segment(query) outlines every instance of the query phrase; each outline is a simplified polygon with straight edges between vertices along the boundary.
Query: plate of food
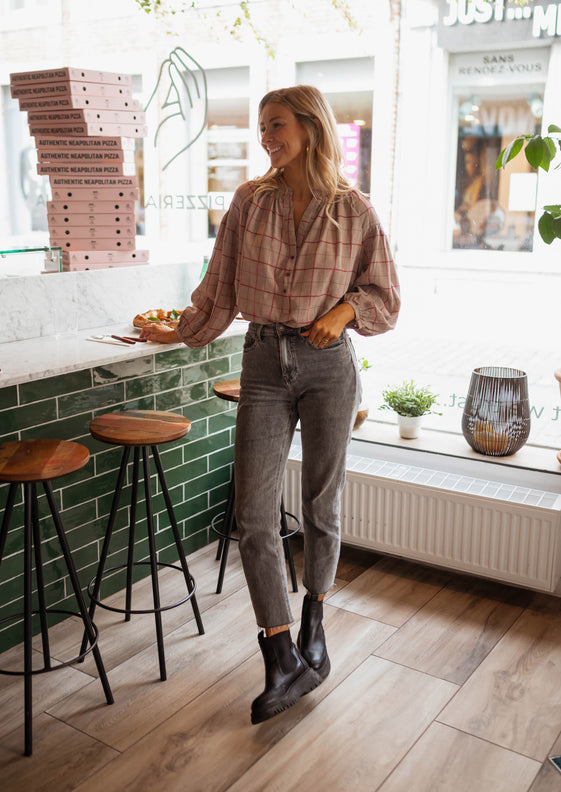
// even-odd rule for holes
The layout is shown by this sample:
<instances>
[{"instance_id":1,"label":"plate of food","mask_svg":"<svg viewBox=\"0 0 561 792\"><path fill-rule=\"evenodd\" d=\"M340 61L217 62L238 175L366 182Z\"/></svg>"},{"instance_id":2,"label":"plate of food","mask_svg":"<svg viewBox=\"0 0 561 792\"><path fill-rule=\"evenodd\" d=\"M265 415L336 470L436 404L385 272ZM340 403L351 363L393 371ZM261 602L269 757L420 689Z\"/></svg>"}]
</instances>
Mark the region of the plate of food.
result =
<instances>
[{"instance_id":1,"label":"plate of food","mask_svg":"<svg viewBox=\"0 0 561 792\"><path fill-rule=\"evenodd\" d=\"M143 313L136 315L133 320L133 326L137 329L141 329L145 326L158 322L171 327L176 327L180 318L182 311L175 309L168 310L157 308L159 309L150 309Z\"/></svg>"}]
</instances>

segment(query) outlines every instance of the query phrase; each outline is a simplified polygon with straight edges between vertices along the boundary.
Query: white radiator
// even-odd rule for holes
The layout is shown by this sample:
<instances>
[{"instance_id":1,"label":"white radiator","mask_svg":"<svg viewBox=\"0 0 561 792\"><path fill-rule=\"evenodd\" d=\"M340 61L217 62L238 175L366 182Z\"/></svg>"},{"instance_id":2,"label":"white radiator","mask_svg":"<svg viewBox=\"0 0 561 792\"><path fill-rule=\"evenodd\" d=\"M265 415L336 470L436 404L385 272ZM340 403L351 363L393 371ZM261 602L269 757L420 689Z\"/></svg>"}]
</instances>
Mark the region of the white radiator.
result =
<instances>
[{"instance_id":1,"label":"white radiator","mask_svg":"<svg viewBox=\"0 0 561 792\"><path fill-rule=\"evenodd\" d=\"M502 482L376 459L350 456L341 512L342 542L543 591L555 592L561 572L560 533L561 495L554 492ZM301 516L300 462L298 449L292 449L286 472L284 498L287 510Z\"/></svg>"}]
</instances>

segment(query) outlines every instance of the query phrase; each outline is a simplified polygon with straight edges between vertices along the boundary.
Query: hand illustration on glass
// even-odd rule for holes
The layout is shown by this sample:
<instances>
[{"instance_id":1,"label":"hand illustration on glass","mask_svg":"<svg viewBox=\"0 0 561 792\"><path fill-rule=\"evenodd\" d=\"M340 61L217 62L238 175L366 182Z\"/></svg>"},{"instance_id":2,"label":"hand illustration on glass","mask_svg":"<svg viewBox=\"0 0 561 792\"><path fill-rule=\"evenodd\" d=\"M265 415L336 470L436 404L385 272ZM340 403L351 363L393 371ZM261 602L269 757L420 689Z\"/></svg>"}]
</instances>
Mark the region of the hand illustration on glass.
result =
<instances>
[{"instance_id":1,"label":"hand illustration on glass","mask_svg":"<svg viewBox=\"0 0 561 792\"><path fill-rule=\"evenodd\" d=\"M158 146L163 152L165 158L171 155L163 166L163 171L179 156L187 150L201 135L206 125L208 103L206 77L204 70L182 47L176 47L161 65L157 83L146 105L146 111L160 90L165 96L161 109L162 117L154 136L154 146ZM177 151L172 147L180 145Z\"/></svg>"}]
</instances>

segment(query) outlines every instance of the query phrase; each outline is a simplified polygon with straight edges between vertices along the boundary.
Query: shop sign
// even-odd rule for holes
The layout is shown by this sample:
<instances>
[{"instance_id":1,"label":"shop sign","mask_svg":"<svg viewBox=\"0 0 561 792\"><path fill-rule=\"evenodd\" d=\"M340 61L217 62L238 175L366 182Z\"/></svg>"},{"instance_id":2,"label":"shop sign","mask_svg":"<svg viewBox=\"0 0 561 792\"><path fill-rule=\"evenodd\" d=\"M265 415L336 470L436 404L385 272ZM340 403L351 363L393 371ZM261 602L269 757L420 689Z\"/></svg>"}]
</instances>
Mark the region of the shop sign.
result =
<instances>
[{"instance_id":1,"label":"shop sign","mask_svg":"<svg viewBox=\"0 0 561 792\"><path fill-rule=\"evenodd\" d=\"M459 51L487 45L512 44L533 41L546 44L561 36L561 2L548 2L548 0L530 0L522 5L511 0L439 0L438 42L440 46L451 51Z\"/></svg>"},{"instance_id":2,"label":"shop sign","mask_svg":"<svg viewBox=\"0 0 561 792\"><path fill-rule=\"evenodd\" d=\"M549 49L540 48L522 49L517 50L500 50L466 54L462 53L454 56L451 62L451 74L453 85L466 85L472 86L483 85L530 84L546 82L549 58Z\"/></svg>"}]
</instances>

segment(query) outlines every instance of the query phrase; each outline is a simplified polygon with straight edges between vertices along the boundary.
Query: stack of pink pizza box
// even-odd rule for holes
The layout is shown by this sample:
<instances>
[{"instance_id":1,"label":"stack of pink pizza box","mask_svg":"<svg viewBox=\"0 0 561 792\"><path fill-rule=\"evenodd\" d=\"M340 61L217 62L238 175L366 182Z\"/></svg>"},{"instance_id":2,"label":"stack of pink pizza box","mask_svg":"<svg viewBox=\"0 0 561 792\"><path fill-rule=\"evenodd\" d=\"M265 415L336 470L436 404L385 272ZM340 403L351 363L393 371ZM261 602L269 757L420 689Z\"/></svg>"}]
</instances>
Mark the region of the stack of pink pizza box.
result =
<instances>
[{"instance_id":1,"label":"stack of pink pizza box","mask_svg":"<svg viewBox=\"0 0 561 792\"><path fill-rule=\"evenodd\" d=\"M38 173L49 175L52 199L47 204L50 245L62 248L63 267L64 271L136 265L148 262L148 251L135 248L135 206L139 193L134 161L136 140L146 136L145 115L136 99L132 99L132 75L70 68L62 68L10 74L11 95L19 101L20 109L27 111L30 133L35 139L38 155Z\"/></svg>"}]
</instances>

